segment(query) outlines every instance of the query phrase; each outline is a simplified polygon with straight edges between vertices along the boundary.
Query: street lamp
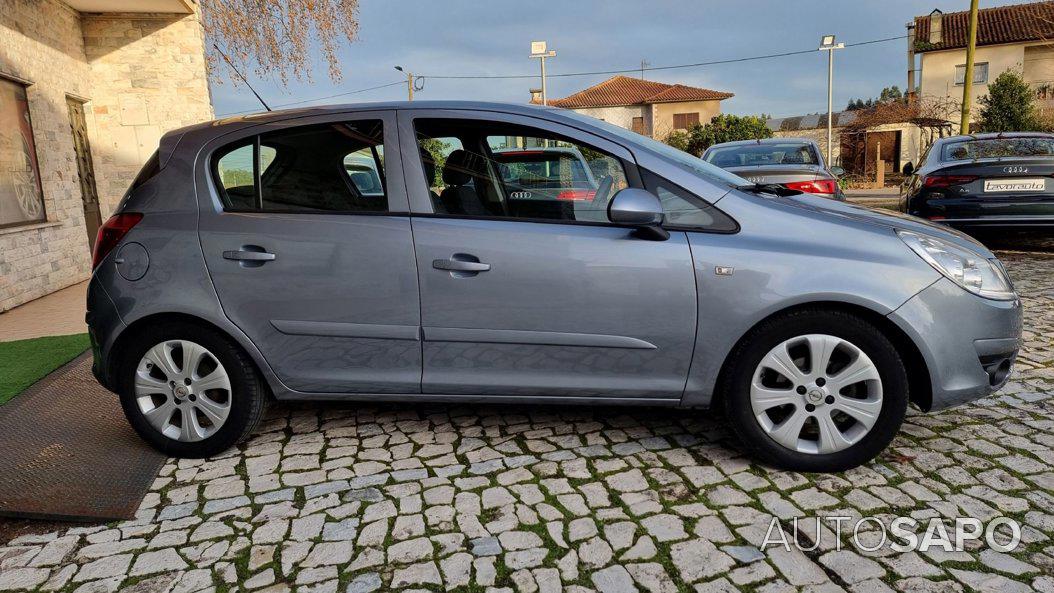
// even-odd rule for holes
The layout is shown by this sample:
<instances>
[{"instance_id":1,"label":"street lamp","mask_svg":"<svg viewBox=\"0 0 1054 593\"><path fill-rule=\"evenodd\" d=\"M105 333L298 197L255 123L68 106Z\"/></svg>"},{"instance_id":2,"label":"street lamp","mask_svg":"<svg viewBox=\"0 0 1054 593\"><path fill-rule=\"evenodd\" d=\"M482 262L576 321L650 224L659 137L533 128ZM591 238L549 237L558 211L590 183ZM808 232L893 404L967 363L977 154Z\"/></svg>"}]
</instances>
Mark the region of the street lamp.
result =
<instances>
[{"instance_id":1,"label":"street lamp","mask_svg":"<svg viewBox=\"0 0 1054 593\"><path fill-rule=\"evenodd\" d=\"M413 102L414 88L414 77L412 72L406 71L400 66L396 65L394 68L398 71L403 72L407 75L407 80L408 100Z\"/></svg>"},{"instance_id":2,"label":"street lamp","mask_svg":"<svg viewBox=\"0 0 1054 593\"><path fill-rule=\"evenodd\" d=\"M546 80L545 59L551 57L555 57L556 54L555 50L547 50L547 41L532 41L530 58L537 58L540 60L541 80L541 101L543 106L547 104Z\"/></svg>"},{"instance_id":3,"label":"street lamp","mask_svg":"<svg viewBox=\"0 0 1054 593\"><path fill-rule=\"evenodd\" d=\"M827 158L829 167L833 161L832 154L832 140L833 86L833 58L834 50L841 49L845 47L844 43L835 43L835 35L824 35L821 40L821 44L817 51L828 51L828 105L827 128Z\"/></svg>"}]
</instances>

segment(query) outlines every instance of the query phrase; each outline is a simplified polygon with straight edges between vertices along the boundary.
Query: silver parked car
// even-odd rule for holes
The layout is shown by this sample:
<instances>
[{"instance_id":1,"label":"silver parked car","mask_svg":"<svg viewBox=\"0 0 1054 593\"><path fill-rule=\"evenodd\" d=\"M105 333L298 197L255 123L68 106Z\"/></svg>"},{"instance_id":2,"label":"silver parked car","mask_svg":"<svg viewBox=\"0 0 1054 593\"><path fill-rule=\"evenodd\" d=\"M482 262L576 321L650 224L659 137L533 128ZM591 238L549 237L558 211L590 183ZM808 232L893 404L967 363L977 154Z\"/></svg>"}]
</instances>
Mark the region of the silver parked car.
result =
<instances>
[{"instance_id":1,"label":"silver parked car","mask_svg":"<svg viewBox=\"0 0 1054 593\"><path fill-rule=\"evenodd\" d=\"M837 181L846 172L840 167L835 166L828 168L819 147L814 141L803 138L770 138L721 143L710 146L701 157L705 161L734 173L753 183L764 185L776 185L795 191L845 201L845 197Z\"/></svg>"},{"instance_id":2,"label":"silver parked car","mask_svg":"<svg viewBox=\"0 0 1054 593\"><path fill-rule=\"evenodd\" d=\"M910 401L923 410L936 410L988 395L1005 384L1020 344L1021 305L1001 265L989 250L965 236L914 218L883 213L810 196L781 197L692 156L593 118L557 109L470 102L411 102L301 109L205 123L168 133L98 236L87 310L97 379L120 396L127 418L142 437L171 456L211 456L251 433L268 400L410 401L626 404L704 408L720 405L747 450L775 466L812 471L839 471L866 462L885 448L899 429ZM582 157L547 159L545 177L561 188L576 188L576 176L590 178L587 196L532 195L540 173L508 175L509 152L533 146L566 147ZM382 189L361 187L347 163L371 156Z\"/></svg>"}]
</instances>

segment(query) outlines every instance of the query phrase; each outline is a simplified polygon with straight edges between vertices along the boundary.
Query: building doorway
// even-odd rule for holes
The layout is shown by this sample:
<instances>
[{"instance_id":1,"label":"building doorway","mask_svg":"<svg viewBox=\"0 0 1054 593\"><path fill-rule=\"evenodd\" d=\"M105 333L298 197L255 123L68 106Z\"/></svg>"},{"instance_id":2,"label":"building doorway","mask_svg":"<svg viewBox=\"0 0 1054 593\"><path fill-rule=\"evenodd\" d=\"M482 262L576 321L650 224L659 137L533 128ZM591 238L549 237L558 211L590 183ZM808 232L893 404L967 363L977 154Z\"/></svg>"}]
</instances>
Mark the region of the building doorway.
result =
<instances>
[{"instance_id":1,"label":"building doorway","mask_svg":"<svg viewBox=\"0 0 1054 593\"><path fill-rule=\"evenodd\" d=\"M72 97L67 97L67 103L79 177L86 230L88 237L89 249L93 248L101 222L101 214L86 123L84 108L84 102Z\"/></svg>"}]
</instances>

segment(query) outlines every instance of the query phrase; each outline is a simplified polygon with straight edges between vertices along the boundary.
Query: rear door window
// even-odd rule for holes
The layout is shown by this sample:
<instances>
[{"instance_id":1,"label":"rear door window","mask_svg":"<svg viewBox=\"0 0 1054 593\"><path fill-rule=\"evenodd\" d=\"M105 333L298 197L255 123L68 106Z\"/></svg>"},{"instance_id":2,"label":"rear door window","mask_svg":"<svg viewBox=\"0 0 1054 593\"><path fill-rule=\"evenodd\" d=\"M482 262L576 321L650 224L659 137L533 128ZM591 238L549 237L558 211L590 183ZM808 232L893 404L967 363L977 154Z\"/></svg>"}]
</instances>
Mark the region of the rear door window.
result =
<instances>
[{"instance_id":1,"label":"rear door window","mask_svg":"<svg viewBox=\"0 0 1054 593\"><path fill-rule=\"evenodd\" d=\"M383 126L380 120L355 121L289 128L253 137L221 150L214 161L214 172L225 209L234 211L382 213L388 211L383 162Z\"/></svg>"},{"instance_id":2,"label":"rear door window","mask_svg":"<svg viewBox=\"0 0 1054 593\"><path fill-rule=\"evenodd\" d=\"M254 179L254 152L255 138L240 145L230 147L223 152L216 161L216 174L224 204L228 208L241 210L256 208L256 189Z\"/></svg>"}]
</instances>

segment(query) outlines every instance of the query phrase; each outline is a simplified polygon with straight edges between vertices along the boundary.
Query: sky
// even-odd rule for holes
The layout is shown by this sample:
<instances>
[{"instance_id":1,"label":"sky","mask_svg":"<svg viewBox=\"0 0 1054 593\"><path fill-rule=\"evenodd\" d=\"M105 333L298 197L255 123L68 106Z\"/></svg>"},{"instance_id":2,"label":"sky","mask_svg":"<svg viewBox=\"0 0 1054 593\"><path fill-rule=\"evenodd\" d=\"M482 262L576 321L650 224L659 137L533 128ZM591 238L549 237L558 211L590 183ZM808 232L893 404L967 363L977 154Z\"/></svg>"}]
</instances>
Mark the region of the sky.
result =
<instances>
[{"instance_id":1,"label":"sky","mask_svg":"<svg viewBox=\"0 0 1054 593\"><path fill-rule=\"evenodd\" d=\"M359 0L359 33L353 42L344 42L339 52L343 76L339 82L331 81L322 58L314 54L312 79L280 84L276 79L245 74L271 107L310 100L306 105L407 99L405 76L393 68L398 64L424 78L414 99L471 99L522 103L529 100L529 88L540 86L538 60L528 58L531 40L546 40L557 56L547 61L549 99L563 97L609 78L611 74L567 77L558 74L639 68L642 59L657 67L816 49L823 34L835 34L839 42L850 44L906 35L905 24L915 16L929 14L935 7L947 12L969 9L969 0L653 0L649 2L617 0L565 0L554 2L494 0L467 1ZM732 92L736 96L721 103L723 113L781 117L826 111L827 55L813 50L806 54L726 64L644 72L646 79ZM834 109L841 110L851 98L876 97L884 86L906 87L906 39L837 50L835 57ZM225 79L211 81L216 116L261 108L247 88ZM529 75L533 78L505 80L445 80L433 77L446 75ZM320 98L400 81L404 84L337 97ZM981 8L1011 3L1007 0L980 0Z\"/></svg>"}]
</instances>

